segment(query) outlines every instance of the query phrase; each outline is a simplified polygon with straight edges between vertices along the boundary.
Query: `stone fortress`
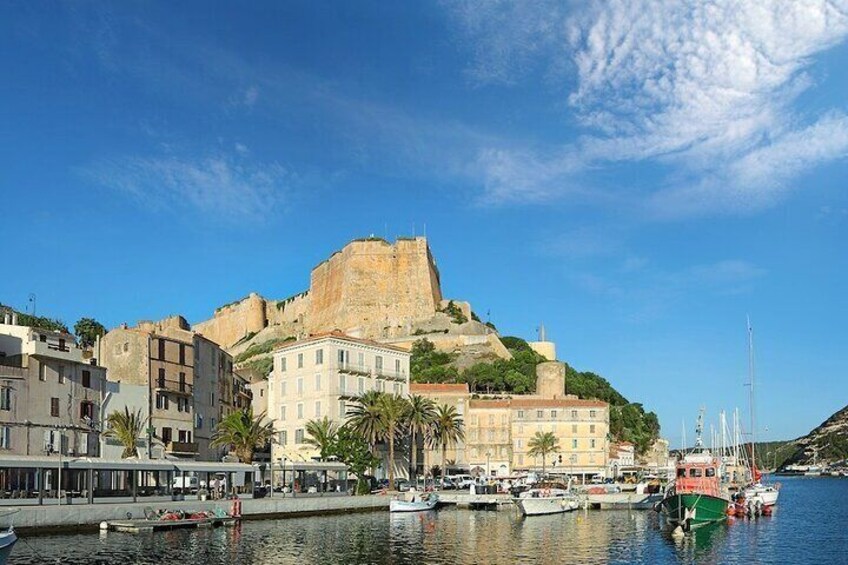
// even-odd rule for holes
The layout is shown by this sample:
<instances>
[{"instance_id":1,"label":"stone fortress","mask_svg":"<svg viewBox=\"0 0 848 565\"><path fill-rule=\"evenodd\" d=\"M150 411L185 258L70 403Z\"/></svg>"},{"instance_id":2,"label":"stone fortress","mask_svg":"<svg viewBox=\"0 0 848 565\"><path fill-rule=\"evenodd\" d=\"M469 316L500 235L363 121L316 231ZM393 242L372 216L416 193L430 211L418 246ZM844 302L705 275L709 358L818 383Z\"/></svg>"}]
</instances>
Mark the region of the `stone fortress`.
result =
<instances>
[{"instance_id":1,"label":"stone fortress","mask_svg":"<svg viewBox=\"0 0 848 565\"><path fill-rule=\"evenodd\" d=\"M337 330L358 338L376 340L409 349L414 341L425 337L443 351L461 350L469 356L469 362L475 358L492 357L510 358L510 353L503 345L494 329L473 318L470 303L446 300L442 293L439 271L425 237L398 238L393 244L375 236L352 241L312 269L308 290L282 300L271 300L254 293L238 301L218 308L211 319L195 324L192 328L236 355L253 344L290 337L300 339Z\"/></svg>"}]
</instances>

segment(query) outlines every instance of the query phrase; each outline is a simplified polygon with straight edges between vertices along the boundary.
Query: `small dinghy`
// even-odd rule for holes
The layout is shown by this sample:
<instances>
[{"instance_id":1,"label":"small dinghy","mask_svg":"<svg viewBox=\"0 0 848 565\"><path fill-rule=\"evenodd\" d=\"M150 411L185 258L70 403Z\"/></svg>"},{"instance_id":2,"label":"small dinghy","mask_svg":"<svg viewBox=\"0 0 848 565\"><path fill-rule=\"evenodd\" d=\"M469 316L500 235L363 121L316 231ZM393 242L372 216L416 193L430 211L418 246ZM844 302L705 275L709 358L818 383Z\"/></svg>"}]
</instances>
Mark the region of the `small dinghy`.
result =
<instances>
[{"instance_id":1,"label":"small dinghy","mask_svg":"<svg viewBox=\"0 0 848 565\"><path fill-rule=\"evenodd\" d=\"M427 511L435 509L438 503L438 496L433 493L426 493L422 494L416 493L413 493L403 498L394 499L390 501L390 512L412 512Z\"/></svg>"}]
</instances>

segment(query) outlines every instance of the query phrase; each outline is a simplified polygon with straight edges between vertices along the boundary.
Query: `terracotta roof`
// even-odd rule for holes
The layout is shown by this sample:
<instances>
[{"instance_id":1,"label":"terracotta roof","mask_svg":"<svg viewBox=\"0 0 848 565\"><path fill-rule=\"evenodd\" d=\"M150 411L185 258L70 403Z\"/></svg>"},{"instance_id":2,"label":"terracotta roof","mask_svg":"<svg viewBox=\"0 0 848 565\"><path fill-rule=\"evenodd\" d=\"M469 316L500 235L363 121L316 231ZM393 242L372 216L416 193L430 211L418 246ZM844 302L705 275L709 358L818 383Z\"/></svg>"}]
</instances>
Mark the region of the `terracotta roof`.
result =
<instances>
[{"instance_id":1,"label":"terracotta roof","mask_svg":"<svg viewBox=\"0 0 848 565\"><path fill-rule=\"evenodd\" d=\"M410 393L446 393L465 394L469 393L468 385L464 383L410 383Z\"/></svg>"},{"instance_id":2,"label":"terracotta roof","mask_svg":"<svg viewBox=\"0 0 848 565\"><path fill-rule=\"evenodd\" d=\"M605 408L609 405L603 401L564 398L544 398L540 397L530 398L520 396L509 399L471 399L469 405L472 408L511 408L515 409L528 408L579 408L583 407L598 408Z\"/></svg>"},{"instance_id":3,"label":"terracotta roof","mask_svg":"<svg viewBox=\"0 0 848 565\"><path fill-rule=\"evenodd\" d=\"M274 351L279 351L293 347L330 338L387 349L402 353L411 354L408 350L395 346L382 343L372 340L353 337L334 329L334 331L316 334L304 339L284 344L274 349Z\"/></svg>"}]
</instances>

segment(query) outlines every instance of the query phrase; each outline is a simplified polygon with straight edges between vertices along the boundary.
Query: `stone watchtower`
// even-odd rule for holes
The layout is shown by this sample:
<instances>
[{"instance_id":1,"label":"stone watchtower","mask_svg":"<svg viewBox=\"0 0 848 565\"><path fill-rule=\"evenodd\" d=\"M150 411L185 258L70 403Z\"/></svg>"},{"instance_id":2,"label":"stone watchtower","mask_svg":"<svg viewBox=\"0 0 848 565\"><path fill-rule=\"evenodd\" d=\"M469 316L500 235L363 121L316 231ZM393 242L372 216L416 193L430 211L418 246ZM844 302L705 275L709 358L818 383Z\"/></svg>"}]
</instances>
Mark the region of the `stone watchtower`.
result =
<instances>
[{"instance_id":1,"label":"stone watchtower","mask_svg":"<svg viewBox=\"0 0 848 565\"><path fill-rule=\"evenodd\" d=\"M565 364L557 361L549 361L538 364L536 368L536 395L541 397L550 398L561 398L565 397Z\"/></svg>"}]
</instances>

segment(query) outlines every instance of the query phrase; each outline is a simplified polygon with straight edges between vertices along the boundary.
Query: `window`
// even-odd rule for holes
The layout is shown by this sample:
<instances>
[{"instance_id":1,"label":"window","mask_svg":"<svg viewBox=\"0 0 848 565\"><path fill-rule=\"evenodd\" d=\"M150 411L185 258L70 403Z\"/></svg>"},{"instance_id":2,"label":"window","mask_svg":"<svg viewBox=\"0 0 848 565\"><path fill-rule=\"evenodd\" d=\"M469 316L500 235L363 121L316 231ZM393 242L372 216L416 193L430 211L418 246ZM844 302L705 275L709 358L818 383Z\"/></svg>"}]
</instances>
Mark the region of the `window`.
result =
<instances>
[{"instance_id":1,"label":"window","mask_svg":"<svg viewBox=\"0 0 848 565\"><path fill-rule=\"evenodd\" d=\"M297 356L297 367L299 368L303 368L303 353L299 353Z\"/></svg>"},{"instance_id":2,"label":"window","mask_svg":"<svg viewBox=\"0 0 848 565\"><path fill-rule=\"evenodd\" d=\"M320 418L321 416L321 403L320 401L316 401L314 407L314 414L315 418Z\"/></svg>"},{"instance_id":3,"label":"window","mask_svg":"<svg viewBox=\"0 0 848 565\"><path fill-rule=\"evenodd\" d=\"M395 383L393 386L393 390L394 394L399 395L401 391L400 390L400 385L399 383Z\"/></svg>"},{"instance_id":4,"label":"window","mask_svg":"<svg viewBox=\"0 0 848 565\"><path fill-rule=\"evenodd\" d=\"M699 468L692 468L691 467L689 476L693 478L698 478L702 477L702 470Z\"/></svg>"},{"instance_id":5,"label":"window","mask_svg":"<svg viewBox=\"0 0 848 565\"><path fill-rule=\"evenodd\" d=\"M185 344L181 343L179 345L179 363L180 365L184 365L186 364L185 359Z\"/></svg>"},{"instance_id":6,"label":"window","mask_svg":"<svg viewBox=\"0 0 848 565\"><path fill-rule=\"evenodd\" d=\"M523 447L523 441L522 439L518 439L517 442L517 447L518 449L522 449Z\"/></svg>"},{"instance_id":7,"label":"window","mask_svg":"<svg viewBox=\"0 0 848 565\"><path fill-rule=\"evenodd\" d=\"M347 351L342 349L338 349L338 362L341 367L343 367L347 365L349 361L349 355Z\"/></svg>"},{"instance_id":8,"label":"window","mask_svg":"<svg viewBox=\"0 0 848 565\"><path fill-rule=\"evenodd\" d=\"M524 458L523 454L519 454L518 457L518 465L521 466L524 464Z\"/></svg>"},{"instance_id":9,"label":"window","mask_svg":"<svg viewBox=\"0 0 848 565\"><path fill-rule=\"evenodd\" d=\"M517 418L519 419L523 419L524 417L524 411L522 410L518 410L517 414Z\"/></svg>"},{"instance_id":10,"label":"window","mask_svg":"<svg viewBox=\"0 0 848 565\"><path fill-rule=\"evenodd\" d=\"M358 359L358 364L360 368L364 368L365 364L364 352L359 352L357 357Z\"/></svg>"},{"instance_id":11,"label":"window","mask_svg":"<svg viewBox=\"0 0 848 565\"><path fill-rule=\"evenodd\" d=\"M556 419L557 417L557 410L551 410L551 417L552 419Z\"/></svg>"},{"instance_id":12,"label":"window","mask_svg":"<svg viewBox=\"0 0 848 565\"><path fill-rule=\"evenodd\" d=\"M163 394L164 408L165 410L169 410L170 406L169 407L170 401L168 396Z\"/></svg>"},{"instance_id":13,"label":"window","mask_svg":"<svg viewBox=\"0 0 848 565\"><path fill-rule=\"evenodd\" d=\"M297 393L298 395L302 395L304 390L304 383L303 378L298 378L297 383Z\"/></svg>"},{"instance_id":14,"label":"window","mask_svg":"<svg viewBox=\"0 0 848 565\"><path fill-rule=\"evenodd\" d=\"M303 417L303 405L302 403L298 403L297 406L297 417L298 419L302 419Z\"/></svg>"},{"instance_id":15,"label":"window","mask_svg":"<svg viewBox=\"0 0 848 565\"><path fill-rule=\"evenodd\" d=\"M80 404L80 418L87 418L92 421L94 417L94 403L90 401L82 401Z\"/></svg>"},{"instance_id":16,"label":"window","mask_svg":"<svg viewBox=\"0 0 848 565\"><path fill-rule=\"evenodd\" d=\"M489 442L493 442L495 438L494 431L495 430L488 430L487 437Z\"/></svg>"},{"instance_id":17,"label":"window","mask_svg":"<svg viewBox=\"0 0 848 565\"><path fill-rule=\"evenodd\" d=\"M400 374L401 372L401 361L398 359L396 359L395 362L395 370L396 374Z\"/></svg>"},{"instance_id":18,"label":"window","mask_svg":"<svg viewBox=\"0 0 848 565\"><path fill-rule=\"evenodd\" d=\"M280 445L286 445L287 443L287 431L279 431L278 441Z\"/></svg>"},{"instance_id":19,"label":"window","mask_svg":"<svg viewBox=\"0 0 848 565\"><path fill-rule=\"evenodd\" d=\"M82 370L82 386L86 388L91 388L91 374L90 370Z\"/></svg>"},{"instance_id":20,"label":"window","mask_svg":"<svg viewBox=\"0 0 848 565\"><path fill-rule=\"evenodd\" d=\"M595 424L591 424L590 427L590 433L594 434L596 432L596 428Z\"/></svg>"},{"instance_id":21,"label":"window","mask_svg":"<svg viewBox=\"0 0 848 565\"><path fill-rule=\"evenodd\" d=\"M0 410L11 410L11 392L12 390L10 386L5 386L0 389Z\"/></svg>"},{"instance_id":22,"label":"window","mask_svg":"<svg viewBox=\"0 0 848 565\"><path fill-rule=\"evenodd\" d=\"M128 342L125 342L123 345L123 352L128 352L129 346Z\"/></svg>"},{"instance_id":23,"label":"window","mask_svg":"<svg viewBox=\"0 0 848 565\"><path fill-rule=\"evenodd\" d=\"M383 368L383 357L381 356L376 356L375 359L375 368L377 372L381 372Z\"/></svg>"},{"instance_id":24,"label":"window","mask_svg":"<svg viewBox=\"0 0 848 565\"><path fill-rule=\"evenodd\" d=\"M2 426L0 429L0 448L5 449L11 449L11 431L9 426Z\"/></svg>"},{"instance_id":25,"label":"window","mask_svg":"<svg viewBox=\"0 0 848 565\"><path fill-rule=\"evenodd\" d=\"M572 449L577 449L577 439L572 439Z\"/></svg>"},{"instance_id":26,"label":"window","mask_svg":"<svg viewBox=\"0 0 848 565\"><path fill-rule=\"evenodd\" d=\"M180 372L179 375L179 388L180 392L186 392L186 375L184 372Z\"/></svg>"},{"instance_id":27,"label":"window","mask_svg":"<svg viewBox=\"0 0 848 565\"><path fill-rule=\"evenodd\" d=\"M595 439L591 439L590 442L590 448L593 449L596 447L596 441Z\"/></svg>"},{"instance_id":28,"label":"window","mask_svg":"<svg viewBox=\"0 0 848 565\"><path fill-rule=\"evenodd\" d=\"M715 475L715 469L713 468L707 468L705 471L705 476L708 477L714 477Z\"/></svg>"},{"instance_id":29,"label":"window","mask_svg":"<svg viewBox=\"0 0 848 565\"><path fill-rule=\"evenodd\" d=\"M577 410L572 410L571 413L571 417L572 419L576 419L578 418L578 414Z\"/></svg>"},{"instance_id":30,"label":"window","mask_svg":"<svg viewBox=\"0 0 848 565\"><path fill-rule=\"evenodd\" d=\"M285 357L281 357L280 360L280 372L285 372L286 370L286 359Z\"/></svg>"},{"instance_id":31,"label":"window","mask_svg":"<svg viewBox=\"0 0 848 565\"><path fill-rule=\"evenodd\" d=\"M686 476L686 469L684 468L678 468L677 471L677 477L681 477L681 478Z\"/></svg>"},{"instance_id":32,"label":"window","mask_svg":"<svg viewBox=\"0 0 848 565\"><path fill-rule=\"evenodd\" d=\"M157 383L158 388L165 388L166 384L165 383L165 369L163 368L159 368L158 371L158 385Z\"/></svg>"},{"instance_id":33,"label":"window","mask_svg":"<svg viewBox=\"0 0 848 565\"><path fill-rule=\"evenodd\" d=\"M322 365L323 363L323 349L317 349L315 353L315 364L318 365Z\"/></svg>"},{"instance_id":34,"label":"window","mask_svg":"<svg viewBox=\"0 0 848 565\"><path fill-rule=\"evenodd\" d=\"M178 397L177 400L177 411L179 412L183 412L183 399Z\"/></svg>"},{"instance_id":35,"label":"window","mask_svg":"<svg viewBox=\"0 0 848 565\"><path fill-rule=\"evenodd\" d=\"M51 400L50 409L50 413L52 417L58 417L60 412L59 405L59 398L53 397Z\"/></svg>"},{"instance_id":36,"label":"window","mask_svg":"<svg viewBox=\"0 0 848 565\"><path fill-rule=\"evenodd\" d=\"M296 429L295 432L295 444L301 444L303 443L304 435L304 430L302 429Z\"/></svg>"},{"instance_id":37,"label":"window","mask_svg":"<svg viewBox=\"0 0 848 565\"><path fill-rule=\"evenodd\" d=\"M165 340L160 338L158 341L158 359L161 360L165 360Z\"/></svg>"},{"instance_id":38,"label":"window","mask_svg":"<svg viewBox=\"0 0 848 565\"><path fill-rule=\"evenodd\" d=\"M347 414L346 407L346 402L343 400L339 400L338 404L339 414L339 418L346 418Z\"/></svg>"},{"instance_id":39,"label":"window","mask_svg":"<svg viewBox=\"0 0 848 565\"><path fill-rule=\"evenodd\" d=\"M282 406L280 406L280 419L283 421L287 420L286 419L286 406L284 405Z\"/></svg>"},{"instance_id":40,"label":"window","mask_svg":"<svg viewBox=\"0 0 848 565\"><path fill-rule=\"evenodd\" d=\"M315 378L315 390L320 392L321 388L321 375L316 373Z\"/></svg>"},{"instance_id":41,"label":"window","mask_svg":"<svg viewBox=\"0 0 848 565\"><path fill-rule=\"evenodd\" d=\"M47 336L43 334L40 334L39 337L39 341L42 342L47 342Z\"/></svg>"},{"instance_id":42,"label":"window","mask_svg":"<svg viewBox=\"0 0 848 565\"><path fill-rule=\"evenodd\" d=\"M539 419L543 419L544 417L544 411L542 410L537 410L536 415L537 418Z\"/></svg>"},{"instance_id":43,"label":"window","mask_svg":"<svg viewBox=\"0 0 848 565\"><path fill-rule=\"evenodd\" d=\"M65 339L63 338L59 338L59 342L58 349L60 351L67 351Z\"/></svg>"},{"instance_id":44,"label":"window","mask_svg":"<svg viewBox=\"0 0 848 565\"><path fill-rule=\"evenodd\" d=\"M57 369L58 375L58 383L61 384L65 382L65 369L64 365L58 365Z\"/></svg>"},{"instance_id":45,"label":"window","mask_svg":"<svg viewBox=\"0 0 848 565\"><path fill-rule=\"evenodd\" d=\"M168 427L163 427L162 430L162 441L165 443L170 443L172 439L172 428Z\"/></svg>"},{"instance_id":46,"label":"window","mask_svg":"<svg viewBox=\"0 0 848 565\"><path fill-rule=\"evenodd\" d=\"M214 429L216 425L216 420L213 416L211 419L210 417L210 429Z\"/></svg>"},{"instance_id":47,"label":"window","mask_svg":"<svg viewBox=\"0 0 848 565\"><path fill-rule=\"evenodd\" d=\"M46 379L46 367L44 363L39 363L39 380L41 381L45 381Z\"/></svg>"},{"instance_id":48,"label":"window","mask_svg":"<svg viewBox=\"0 0 848 565\"><path fill-rule=\"evenodd\" d=\"M339 390L340 394L345 394L346 392L346 379L345 375L341 374L339 374Z\"/></svg>"},{"instance_id":49,"label":"window","mask_svg":"<svg viewBox=\"0 0 848 565\"><path fill-rule=\"evenodd\" d=\"M183 430L179 430L178 433L178 440L180 443L184 443L188 441L187 432Z\"/></svg>"},{"instance_id":50,"label":"window","mask_svg":"<svg viewBox=\"0 0 848 565\"><path fill-rule=\"evenodd\" d=\"M203 418L202 414L197 413L196 416L196 425L197 429L203 429Z\"/></svg>"},{"instance_id":51,"label":"window","mask_svg":"<svg viewBox=\"0 0 848 565\"><path fill-rule=\"evenodd\" d=\"M211 392L210 395L210 405L214 406L215 404L215 396L214 392Z\"/></svg>"},{"instance_id":52,"label":"window","mask_svg":"<svg viewBox=\"0 0 848 565\"><path fill-rule=\"evenodd\" d=\"M590 418L595 418L596 416L596 410L590 410Z\"/></svg>"},{"instance_id":53,"label":"window","mask_svg":"<svg viewBox=\"0 0 848 565\"><path fill-rule=\"evenodd\" d=\"M360 393L360 394L364 392L364 378L360 377L358 380L358 393Z\"/></svg>"},{"instance_id":54,"label":"window","mask_svg":"<svg viewBox=\"0 0 848 565\"><path fill-rule=\"evenodd\" d=\"M571 428L572 434L576 434L578 428L576 424L572 424Z\"/></svg>"}]
</instances>

